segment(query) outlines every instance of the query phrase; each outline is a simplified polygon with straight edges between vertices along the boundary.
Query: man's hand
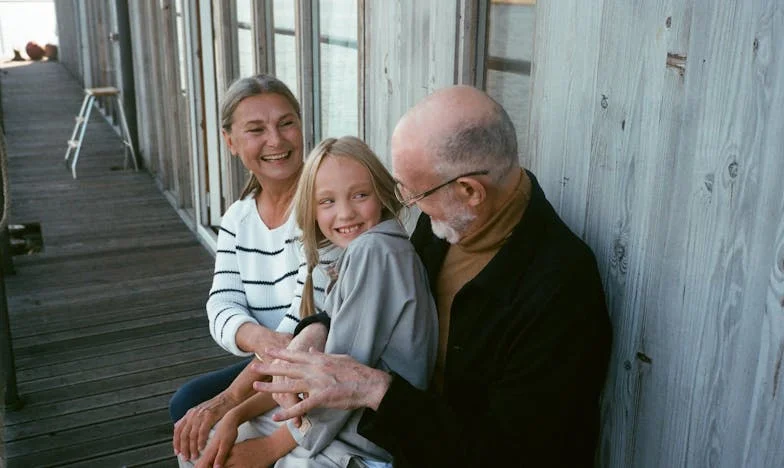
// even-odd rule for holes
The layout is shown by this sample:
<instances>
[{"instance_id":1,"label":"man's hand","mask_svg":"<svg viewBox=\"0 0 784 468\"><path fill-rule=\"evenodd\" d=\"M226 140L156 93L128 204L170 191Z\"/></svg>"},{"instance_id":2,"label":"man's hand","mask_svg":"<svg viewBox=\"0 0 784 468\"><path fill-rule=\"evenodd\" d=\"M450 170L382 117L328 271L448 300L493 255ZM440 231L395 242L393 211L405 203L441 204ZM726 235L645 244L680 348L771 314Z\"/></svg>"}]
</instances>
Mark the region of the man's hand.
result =
<instances>
[{"instance_id":1,"label":"man's hand","mask_svg":"<svg viewBox=\"0 0 784 468\"><path fill-rule=\"evenodd\" d=\"M289 344L287 349L297 351L307 351L310 349L315 349L319 351L323 351L326 343L328 332L327 328L323 324L315 323L304 328ZM286 409L290 408L301 401L296 394L288 393L273 393L272 396L281 408ZM276 384L284 384L289 378L282 376L273 376L272 382ZM301 423L301 419L297 417L293 422L296 427L300 427ZM272 362L278 365L283 364L278 359Z\"/></svg>"},{"instance_id":2,"label":"man's hand","mask_svg":"<svg viewBox=\"0 0 784 468\"><path fill-rule=\"evenodd\" d=\"M275 414L273 420L280 421L302 416L314 408L354 409L366 407L376 410L391 384L392 376L386 373L361 364L349 356L324 354L313 350L307 352L278 349L268 349L266 355L276 360L270 363L253 363L253 369L262 374L289 378L279 382L253 382L254 390L274 393L307 394L308 397L289 408L285 408Z\"/></svg>"},{"instance_id":3,"label":"man's hand","mask_svg":"<svg viewBox=\"0 0 784 468\"><path fill-rule=\"evenodd\" d=\"M229 393L224 391L211 399L206 401L191 409L174 425L173 446L175 454L181 454L187 460L198 457L200 452L205 447L210 430L214 424L239 403Z\"/></svg>"}]
</instances>

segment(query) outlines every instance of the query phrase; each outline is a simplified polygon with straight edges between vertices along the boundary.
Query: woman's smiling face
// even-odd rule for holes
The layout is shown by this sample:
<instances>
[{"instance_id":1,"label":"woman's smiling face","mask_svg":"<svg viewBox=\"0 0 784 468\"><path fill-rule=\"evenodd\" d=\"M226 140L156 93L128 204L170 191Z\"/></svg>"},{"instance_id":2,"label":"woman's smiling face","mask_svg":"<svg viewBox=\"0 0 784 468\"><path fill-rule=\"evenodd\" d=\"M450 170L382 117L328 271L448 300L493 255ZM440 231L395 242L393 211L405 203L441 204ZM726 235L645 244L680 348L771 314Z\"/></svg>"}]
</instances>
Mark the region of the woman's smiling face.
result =
<instances>
[{"instance_id":1,"label":"woman's smiling face","mask_svg":"<svg viewBox=\"0 0 784 468\"><path fill-rule=\"evenodd\" d=\"M382 206L375 192L370 173L367 168L360 163L346 157L325 156L319 167L315 182L316 221L321 232L330 242L344 248L355 238L380 222L382 213Z\"/></svg>"},{"instance_id":2,"label":"woman's smiling face","mask_svg":"<svg viewBox=\"0 0 784 468\"><path fill-rule=\"evenodd\" d=\"M263 186L265 181L284 181L298 176L303 163L303 140L300 120L292 106L284 96L274 93L265 93L243 99L236 108L232 116L232 125L229 131L223 130L223 136L232 154L238 155L246 168L252 172Z\"/></svg>"}]
</instances>

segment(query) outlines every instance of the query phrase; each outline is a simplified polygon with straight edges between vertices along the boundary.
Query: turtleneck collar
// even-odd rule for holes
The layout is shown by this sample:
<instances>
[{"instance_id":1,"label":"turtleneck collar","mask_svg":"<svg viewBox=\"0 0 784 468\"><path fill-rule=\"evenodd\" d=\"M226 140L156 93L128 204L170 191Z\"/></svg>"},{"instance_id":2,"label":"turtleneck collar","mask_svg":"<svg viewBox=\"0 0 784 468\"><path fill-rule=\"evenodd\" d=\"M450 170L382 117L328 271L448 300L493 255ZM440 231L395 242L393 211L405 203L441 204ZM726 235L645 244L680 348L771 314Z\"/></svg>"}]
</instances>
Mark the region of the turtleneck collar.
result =
<instances>
[{"instance_id":1,"label":"turtleneck collar","mask_svg":"<svg viewBox=\"0 0 784 468\"><path fill-rule=\"evenodd\" d=\"M521 167L519 180L514 190L504 202L495 214L482 226L477 230L459 241L456 246L466 253L478 253L488 251L498 251L521 219L531 197L531 180Z\"/></svg>"}]
</instances>

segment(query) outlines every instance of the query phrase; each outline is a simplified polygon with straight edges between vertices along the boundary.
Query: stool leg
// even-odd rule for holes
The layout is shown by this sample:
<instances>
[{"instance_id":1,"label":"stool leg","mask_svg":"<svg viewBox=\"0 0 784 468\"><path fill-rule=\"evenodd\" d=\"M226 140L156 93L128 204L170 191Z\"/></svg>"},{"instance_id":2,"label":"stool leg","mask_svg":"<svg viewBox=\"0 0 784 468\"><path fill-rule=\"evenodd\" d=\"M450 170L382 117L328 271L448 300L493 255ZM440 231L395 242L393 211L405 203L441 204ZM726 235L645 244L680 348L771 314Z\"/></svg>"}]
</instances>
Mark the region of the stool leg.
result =
<instances>
[{"instance_id":1,"label":"stool leg","mask_svg":"<svg viewBox=\"0 0 784 468\"><path fill-rule=\"evenodd\" d=\"M119 94L116 97L119 113L121 126L127 148L130 149L130 153L132 161L134 165L135 171L138 171L138 164L133 146L131 137L124 111L124 109ZM127 152L126 154L125 163L127 167Z\"/></svg>"},{"instance_id":2,"label":"stool leg","mask_svg":"<svg viewBox=\"0 0 784 468\"><path fill-rule=\"evenodd\" d=\"M90 95L88 99L87 110L84 122L78 137L77 142L78 142L72 163L72 166L71 166L73 178L76 179L76 167L78 160L83 140L88 122L92 111L95 98L94 96Z\"/></svg>"},{"instance_id":3,"label":"stool leg","mask_svg":"<svg viewBox=\"0 0 784 468\"><path fill-rule=\"evenodd\" d=\"M80 125L85 125L84 116L86 108L90 95L86 94L82 102L78 116L77 116L75 125L71 136L69 142L75 138L80 128ZM70 153L73 148L69 145L64 158L67 164Z\"/></svg>"}]
</instances>

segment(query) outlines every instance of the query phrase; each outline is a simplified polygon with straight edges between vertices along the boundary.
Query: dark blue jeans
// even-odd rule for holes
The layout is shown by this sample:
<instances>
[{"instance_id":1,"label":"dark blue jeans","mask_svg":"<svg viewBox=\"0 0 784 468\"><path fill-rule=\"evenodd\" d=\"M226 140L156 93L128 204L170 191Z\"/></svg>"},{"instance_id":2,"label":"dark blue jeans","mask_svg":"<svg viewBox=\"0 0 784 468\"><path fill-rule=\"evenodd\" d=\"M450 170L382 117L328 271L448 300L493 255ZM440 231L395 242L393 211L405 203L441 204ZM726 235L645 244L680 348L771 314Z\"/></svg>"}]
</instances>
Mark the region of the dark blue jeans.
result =
<instances>
[{"instance_id":1,"label":"dark blue jeans","mask_svg":"<svg viewBox=\"0 0 784 468\"><path fill-rule=\"evenodd\" d=\"M225 368L202 375L188 382L177 390L169 402L169 409L172 422L176 422L183 417L188 410L197 405L214 397L227 388L240 373L249 363L252 358L247 358L235 364Z\"/></svg>"}]
</instances>

